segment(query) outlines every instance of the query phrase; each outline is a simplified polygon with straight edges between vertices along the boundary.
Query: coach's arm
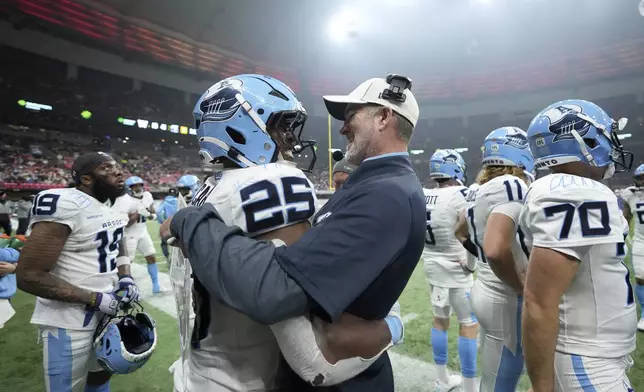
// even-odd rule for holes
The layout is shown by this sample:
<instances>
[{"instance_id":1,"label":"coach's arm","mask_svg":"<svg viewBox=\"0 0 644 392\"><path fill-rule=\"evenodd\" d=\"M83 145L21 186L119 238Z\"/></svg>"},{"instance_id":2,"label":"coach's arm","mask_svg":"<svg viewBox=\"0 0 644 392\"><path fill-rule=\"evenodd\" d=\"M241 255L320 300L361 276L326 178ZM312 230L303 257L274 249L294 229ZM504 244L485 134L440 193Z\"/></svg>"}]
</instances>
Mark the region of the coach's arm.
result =
<instances>
[{"instance_id":1,"label":"coach's arm","mask_svg":"<svg viewBox=\"0 0 644 392\"><path fill-rule=\"evenodd\" d=\"M163 224L160 231L163 238L167 240L171 237L179 238L184 252L190 260L194 271L210 294L220 299L223 303L265 325L271 324L308 313L310 308L309 299L303 289L281 269L274 257L276 248L271 241L259 241L246 237L241 229L236 226L229 227L223 223L214 206L207 203L200 208L190 207L179 210L172 218Z\"/></svg>"}]
</instances>

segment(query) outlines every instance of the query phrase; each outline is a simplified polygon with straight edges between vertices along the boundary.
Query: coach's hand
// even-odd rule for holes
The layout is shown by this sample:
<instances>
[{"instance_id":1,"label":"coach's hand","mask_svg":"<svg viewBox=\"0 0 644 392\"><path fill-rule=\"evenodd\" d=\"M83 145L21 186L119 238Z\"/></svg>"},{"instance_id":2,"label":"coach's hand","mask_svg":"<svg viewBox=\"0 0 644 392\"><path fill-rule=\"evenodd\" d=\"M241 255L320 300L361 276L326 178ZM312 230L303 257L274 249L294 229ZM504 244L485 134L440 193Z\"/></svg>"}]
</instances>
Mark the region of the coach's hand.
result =
<instances>
[{"instance_id":1,"label":"coach's hand","mask_svg":"<svg viewBox=\"0 0 644 392\"><path fill-rule=\"evenodd\" d=\"M169 242L175 242L173 241L168 242L173 237L171 233L170 228L172 221L172 217L170 217L161 224L159 234L163 242L164 240L168 245L177 246L174 244Z\"/></svg>"}]
</instances>

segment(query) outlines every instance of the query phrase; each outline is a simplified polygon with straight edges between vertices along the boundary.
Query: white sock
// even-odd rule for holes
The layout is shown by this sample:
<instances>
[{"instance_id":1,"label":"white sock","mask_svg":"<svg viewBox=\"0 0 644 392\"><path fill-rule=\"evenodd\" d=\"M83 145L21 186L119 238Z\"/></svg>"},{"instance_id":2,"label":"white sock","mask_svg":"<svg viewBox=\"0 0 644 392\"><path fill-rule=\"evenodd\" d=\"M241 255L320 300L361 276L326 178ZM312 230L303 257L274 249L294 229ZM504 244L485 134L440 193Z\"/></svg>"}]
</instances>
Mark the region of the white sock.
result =
<instances>
[{"instance_id":1,"label":"white sock","mask_svg":"<svg viewBox=\"0 0 644 392\"><path fill-rule=\"evenodd\" d=\"M449 383L449 376L447 370L446 365L436 365L438 380L444 383Z\"/></svg>"},{"instance_id":2,"label":"white sock","mask_svg":"<svg viewBox=\"0 0 644 392\"><path fill-rule=\"evenodd\" d=\"M464 392L478 392L478 386L476 380L476 378L463 378L463 388Z\"/></svg>"}]
</instances>

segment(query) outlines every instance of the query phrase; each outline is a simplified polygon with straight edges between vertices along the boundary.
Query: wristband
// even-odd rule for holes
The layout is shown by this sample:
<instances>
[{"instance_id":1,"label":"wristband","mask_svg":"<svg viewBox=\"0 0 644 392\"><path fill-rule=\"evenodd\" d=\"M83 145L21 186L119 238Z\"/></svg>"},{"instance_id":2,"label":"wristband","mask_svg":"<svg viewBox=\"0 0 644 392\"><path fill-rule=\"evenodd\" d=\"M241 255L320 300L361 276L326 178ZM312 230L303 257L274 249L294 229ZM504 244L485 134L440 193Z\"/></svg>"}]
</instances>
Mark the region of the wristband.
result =
<instances>
[{"instance_id":1,"label":"wristband","mask_svg":"<svg viewBox=\"0 0 644 392\"><path fill-rule=\"evenodd\" d=\"M470 238L469 238L464 242L462 244L463 246L469 253L478 258L479 256L477 247L472 242Z\"/></svg>"},{"instance_id":2,"label":"wristband","mask_svg":"<svg viewBox=\"0 0 644 392\"><path fill-rule=\"evenodd\" d=\"M128 265L132 264L131 263L131 261L129 257L127 256L118 256L116 259L116 264L117 268L121 266Z\"/></svg>"},{"instance_id":3,"label":"wristband","mask_svg":"<svg viewBox=\"0 0 644 392\"><path fill-rule=\"evenodd\" d=\"M398 317L394 315L387 315L384 320L387 324L392 337L392 344L396 344L402 341L403 335L403 327L402 320Z\"/></svg>"}]
</instances>

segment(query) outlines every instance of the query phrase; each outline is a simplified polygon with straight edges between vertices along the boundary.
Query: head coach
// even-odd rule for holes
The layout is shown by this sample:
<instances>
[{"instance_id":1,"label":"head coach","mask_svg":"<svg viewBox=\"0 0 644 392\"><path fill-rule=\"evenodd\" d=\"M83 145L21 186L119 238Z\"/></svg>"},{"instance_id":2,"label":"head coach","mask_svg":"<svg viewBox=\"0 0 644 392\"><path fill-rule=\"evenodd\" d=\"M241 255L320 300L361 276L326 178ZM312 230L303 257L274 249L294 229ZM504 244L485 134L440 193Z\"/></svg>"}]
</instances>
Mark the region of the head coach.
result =
<instances>
[{"instance_id":1,"label":"head coach","mask_svg":"<svg viewBox=\"0 0 644 392\"><path fill-rule=\"evenodd\" d=\"M161 227L162 236L181 246L207 290L226 304L259 322L267 325L310 312L326 320L336 320L343 311L367 320L384 319L406 285L423 251L426 230L425 203L422 187L412 168L408 153L408 144L419 116L418 105L411 91L411 81L405 77L390 74L387 79L375 78L363 83L347 96L325 96L324 100L331 115L345 122L340 131L348 140L346 160L357 167L343 185L314 217L311 229L290 246L286 247L245 237L239 228L225 226L212 204L182 209ZM369 368L354 378L336 386L316 389L335 391L394 392L392 368L386 352Z\"/></svg>"}]
</instances>

